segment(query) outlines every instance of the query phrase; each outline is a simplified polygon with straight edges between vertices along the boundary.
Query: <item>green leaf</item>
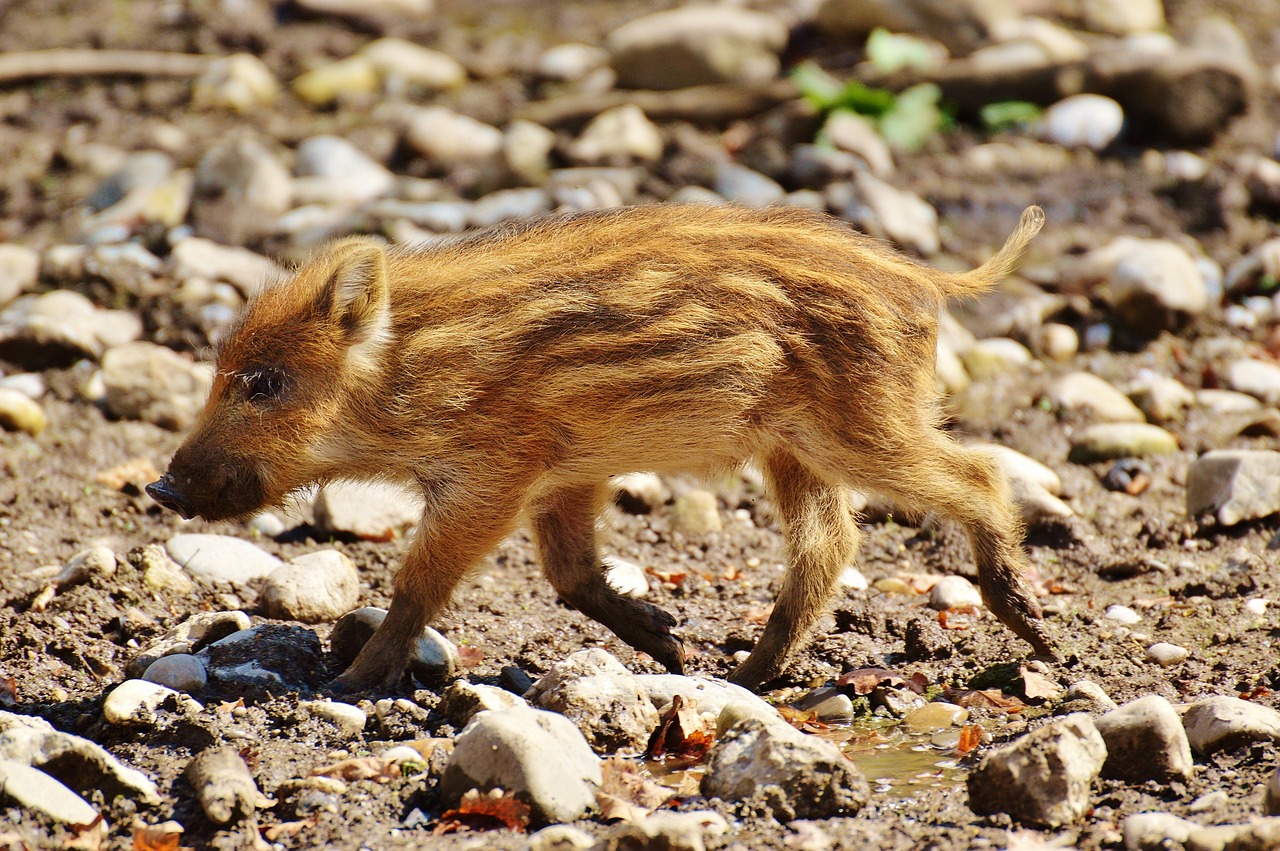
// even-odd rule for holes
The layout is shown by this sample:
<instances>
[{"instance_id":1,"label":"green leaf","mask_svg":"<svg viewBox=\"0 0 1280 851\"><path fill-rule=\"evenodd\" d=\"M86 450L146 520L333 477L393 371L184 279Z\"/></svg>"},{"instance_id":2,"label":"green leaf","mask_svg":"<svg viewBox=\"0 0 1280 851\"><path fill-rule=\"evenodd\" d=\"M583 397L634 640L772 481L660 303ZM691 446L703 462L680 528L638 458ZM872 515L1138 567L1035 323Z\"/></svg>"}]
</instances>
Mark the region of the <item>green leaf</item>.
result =
<instances>
[{"instance_id":1,"label":"green leaf","mask_svg":"<svg viewBox=\"0 0 1280 851\"><path fill-rule=\"evenodd\" d=\"M1001 101L985 105L980 112L980 120L989 131L996 132L1010 128L1029 125L1039 119L1043 111L1038 105L1025 101Z\"/></svg>"},{"instance_id":2,"label":"green leaf","mask_svg":"<svg viewBox=\"0 0 1280 851\"><path fill-rule=\"evenodd\" d=\"M834 108L838 102L844 87L839 80L812 61L806 61L796 66L790 76L801 92L802 96L820 111L826 112Z\"/></svg>"},{"instance_id":3,"label":"green leaf","mask_svg":"<svg viewBox=\"0 0 1280 851\"><path fill-rule=\"evenodd\" d=\"M941 95L939 87L932 83L922 83L903 91L897 98L892 108L880 118L879 127L881 134L893 149L910 152L919 150L928 138L938 132L946 119L939 106Z\"/></svg>"},{"instance_id":4,"label":"green leaf","mask_svg":"<svg viewBox=\"0 0 1280 851\"><path fill-rule=\"evenodd\" d=\"M929 42L915 36L894 34L883 28L877 27L872 31L866 43L867 58L877 69L885 73L891 73L905 69L928 71L938 66L938 55Z\"/></svg>"}]
</instances>

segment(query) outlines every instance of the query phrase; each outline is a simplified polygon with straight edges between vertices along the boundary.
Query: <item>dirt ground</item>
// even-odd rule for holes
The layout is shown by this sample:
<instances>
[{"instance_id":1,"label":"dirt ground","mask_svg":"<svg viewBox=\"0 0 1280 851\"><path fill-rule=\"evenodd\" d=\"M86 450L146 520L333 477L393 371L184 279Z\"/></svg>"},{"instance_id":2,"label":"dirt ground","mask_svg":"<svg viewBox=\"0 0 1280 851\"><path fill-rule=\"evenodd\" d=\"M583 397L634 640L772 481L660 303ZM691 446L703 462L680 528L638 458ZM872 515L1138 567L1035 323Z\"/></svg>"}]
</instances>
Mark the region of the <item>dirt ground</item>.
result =
<instances>
[{"instance_id":1,"label":"dirt ground","mask_svg":"<svg viewBox=\"0 0 1280 851\"><path fill-rule=\"evenodd\" d=\"M1227 529L1198 527L1184 512L1188 464L1205 448L1278 448L1275 436L1222 438L1214 418L1199 413L1172 427L1184 450L1151 461L1152 486L1137 497L1105 489L1100 480L1110 466L1068 463L1071 433L1084 422L1037 404L1052 377L1082 368L1121 385L1148 369L1200 388L1224 362L1223 337L1259 347L1273 329L1231 330L1217 314L1132 351L1093 350L1041 373L997 379L953 403L951 429L965 440L1002 442L1057 469L1076 517L1033 525L1026 544L1064 660L1051 674L1063 686L1092 679L1117 702L1157 693L1178 705L1208 695L1253 693L1259 702L1280 709L1277 607L1253 617L1240 608L1246 598L1280 599L1280 515ZM99 542L122 554L182 531L250 535L243 526L182 521L141 494L114 491L94 482L96 473L142 457L162 469L182 436L139 421L116 421L76 396L82 370L46 370L48 428L38 437L0 432L0 681L13 678L17 709L100 743L159 783L164 803L143 809L123 798L104 806L112 825L175 819L188 828L182 844L200 848L243 848L243 830L219 831L204 818L180 772L212 735L245 742L263 791L305 774L322 754L350 745L335 730L297 716L297 702L315 694L201 694L205 705L244 698L247 711L221 719L217 730L179 723L138 732L104 723L100 704L138 648L195 612L241 608L263 623L252 589L207 588L163 598L145 591L133 567L60 593L42 612L30 608L47 579L39 571ZM1190 234L1222 264L1276 231L1275 221L1239 208L1206 218L1196 200L1177 197L1143 165L1140 149L1071 154L1071 167L1051 177L970 175L957 163L981 136L963 127L901 164L901 182L938 208L946 249L967 263L981 258L1027 203L1042 203L1050 221L1028 262L1096 247L1118 233L1162 237ZM0 239L42 246L67 238L93 181L64 158L69 133L125 149L139 146L150 122L172 121L196 139L214 138L245 121L287 144L324 131L387 147L356 115L314 111L287 97L274 113L243 119L189 110L185 84L174 81L57 82L0 87ZM609 550L656 573L685 573L679 585L655 583L649 600L678 615L692 673L724 676L761 628L755 622L778 588L784 554L768 497L746 477L710 482L725 513L743 509L754 519L696 539L671 531L665 508L643 516L615 510L603 539ZM225 52L252 48L286 80L318 55L344 56L369 35L340 22L283 12L271 38L263 22L219 12L218 3L106 2L99 0L0 0L0 50L69 45ZM932 684L961 685L987 666L1022 658L1026 648L989 616L965 630L942 630L921 596L850 591L768 697L787 701L856 667L879 666L922 675ZM533 677L583 646L603 646L636 672L659 671L600 626L562 605L541 576L524 533L512 537L462 588L435 627L468 652L467 679L497 685L502 667L516 665ZM1260 811L1261 786L1280 763L1276 747L1258 746L1199 761L1196 777L1184 786L1099 781L1093 813L1078 827L1038 837L1088 849L1119 846L1118 821L1130 813L1155 810L1187 816L1197 796L1223 789L1228 800L1194 818L1207 823L1243 822ZM976 817L952 782L878 792L860 816L820 823L838 848L1044 847L1000 817ZM433 838L404 822L416 808L429 819L441 809L433 776L355 785L300 834L277 840L284 848L521 848L525 839L505 832ZM589 39L654 4L581 2L543 16L531 3L446 3L438 21L399 33L479 57L497 33L521 51L573 38ZM865 523L860 568L870 581L903 573L975 575L966 542L955 529L899 515ZM305 506L289 518L290 533L255 543L285 558L332 544L361 567L361 604L387 606L398 545L316 540ZM1211 8L1242 20L1260 66L1280 62L1280 13L1267 1L1167 0L1173 32ZM1276 135L1275 98L1229 127L1203 155L1229 181L1242 150L1271 150ZM1191 649L1190 659L1167 669L1147 662L1139 636L1120 637L1100 613L1116 602L1142 611L1139 633ZM738 818L736 834L711 842L753 848L799 847L795 829L725 810ZM372 725L360 746L452 732L442 719L425 711L417 728ZM1015 295L1000 291L964 309L976 322L999 323ZM1024 717L978 714L997 744L1026 731ZM13 808L14 826L57 847L62 834ZM1086 299L1084 312L1068 310L1059 318L1082 329L1106 316ZM147 320L149 338L193 345L160 326L162 309ZM907 652L911 624L931 636L931 653ZM482 84L496 100L520 95L499 76ZM129 848L127 831L118 829L106 847ZM411 696L430 707L435 693L425 690ZM291 820L290 809L263 822Z\"/></svg>"}]
</instances>

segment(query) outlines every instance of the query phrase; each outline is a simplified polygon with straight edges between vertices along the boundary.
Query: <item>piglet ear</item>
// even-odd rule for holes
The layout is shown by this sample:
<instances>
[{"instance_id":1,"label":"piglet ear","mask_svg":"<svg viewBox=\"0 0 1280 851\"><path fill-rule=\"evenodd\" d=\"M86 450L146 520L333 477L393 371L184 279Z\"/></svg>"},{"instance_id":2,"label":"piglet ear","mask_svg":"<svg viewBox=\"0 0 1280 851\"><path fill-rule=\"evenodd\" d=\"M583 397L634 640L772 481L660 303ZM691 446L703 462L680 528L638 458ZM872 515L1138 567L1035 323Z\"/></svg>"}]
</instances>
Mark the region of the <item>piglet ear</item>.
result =
<instances>
[{"instance_id":1,"label":"piglet ear","mask_svg":"<svg viewBox=\"0 0 1280 851\"><path fill-rule=\"evenodd\" d=\"M328 286L330 315L348 335L349 341L354 344L373 340L385 332L389 305L386 253L382 245L370 240L352 240L335 247L334 267Z\"/></svg>"}]
</instances>

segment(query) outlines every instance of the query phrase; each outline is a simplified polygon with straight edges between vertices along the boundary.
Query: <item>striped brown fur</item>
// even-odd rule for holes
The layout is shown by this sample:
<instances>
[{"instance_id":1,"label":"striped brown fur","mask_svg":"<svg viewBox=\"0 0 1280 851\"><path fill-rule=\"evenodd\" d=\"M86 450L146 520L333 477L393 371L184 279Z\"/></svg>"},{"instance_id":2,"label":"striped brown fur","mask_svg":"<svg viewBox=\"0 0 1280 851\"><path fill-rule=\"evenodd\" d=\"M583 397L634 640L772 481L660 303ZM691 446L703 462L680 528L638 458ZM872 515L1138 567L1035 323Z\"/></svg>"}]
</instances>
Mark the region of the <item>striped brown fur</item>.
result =
<instances>
[{"instance_id":1,"label":"striped brown fur","mask_svg":"<svg viewBox=\"0 0 1280 851\"><path fill-rule=\"evenodd\" d=\"M986 455L961 447L939 430L934 365L938 315L946 295L981 292L1009 271L1044 219L1031 207L1002 251L973 273L949 274L919 264L825 216L790 209L656 206L538 220L419 249L387 249L366 238L339 240L253 302L218 352L218 373L208 404L158 488L171 507L210 518L244 516L316 481L381 478L421 489L427 504L418 533L407 549L387 620L338 683L351 688L397 684L412 641L444 605L467 570L526 516L536 537L545 574L564 600L673 670L682 670L683 654L667 612L614 593L603 581L594 529L612 475L630 471L713 472L754 459L766 473L787 536L791 563L772 615L753 653L733 678L754 687L776 675L830 600L839 571L854 559L858 535L846 488L877 491L907 507L934 510L961 523L973 542L984 599L994 614L1040 652L1052 653L1037 603L1021 581L1020 528L1002 480Z\"/></svg>"}]
</instances>

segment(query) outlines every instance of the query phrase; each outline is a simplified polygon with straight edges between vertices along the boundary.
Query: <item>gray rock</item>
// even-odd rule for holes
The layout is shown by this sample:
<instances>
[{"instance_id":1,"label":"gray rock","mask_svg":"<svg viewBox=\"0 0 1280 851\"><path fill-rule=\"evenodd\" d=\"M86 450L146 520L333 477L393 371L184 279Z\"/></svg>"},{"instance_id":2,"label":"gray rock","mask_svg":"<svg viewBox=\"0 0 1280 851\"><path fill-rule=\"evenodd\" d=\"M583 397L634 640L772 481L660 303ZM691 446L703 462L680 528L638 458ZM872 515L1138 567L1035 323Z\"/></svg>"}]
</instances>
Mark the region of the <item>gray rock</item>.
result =
<instances>
[{"instance_id":1,"label":"gray rock","mask_svg":"<svg viewBox=\"0 0 1280 851\"><path fill-rule=\"evenodd\" d=\"M708 755L706 772L701 783L702 795L729 801L764 798L777 819L786 820L854 815L866 803L869 793L867 783L856 767L833 742L806 735L793 729L748 718L739 722L722 734Z\"/></svg>"},{"instance_id":2,"label":"gray rock","mask_svg":"<svg viewBox=\"0 0 1280 851\"><path fill-rule=\"evenodd\" d=\"M237 632L249 629L251 623L248 615L239 611L203 612L193 615L149 645L126 666L126 674L132 678L142 678L149 666L159 659L169 655L194 653L206 645Z\"/></svg>"},{"instance_id":3,"label":"gray rock","mask_svg":"<svg viewBox=\"0 0 1280 851\"><path fill-rule=\"evenodd\" d=\"M1081 680L1072 684L1063 695L1063 702L1078 701L1086 701L1099 711L1108 712L1117 708L1115 701L1097 684L1089 680Z\"/></svg>"},{"instance_id":4,"label":"gray rock","mask_svg":"<svg viewBox=\"0 0 1280 851\"><path fill-rule=\"evenodd\" d=\"M1122 236L1082 258L1081 275L1105 282L1104 295L1121 321L1135 330L1153 336L1161 331L1176 328L1188 318L1201 314L1209 305L1203 274L1188 251L1173 242Z\"/></svg>"},{"instance_id":5,"label":"gray rock","mask_svg":"<svg viewBox=\"0 0 1280 851\"><path fill-rule=\"evenodd\" d=\"M0 306L5 305L34 287L38 279L40 264L40 254L29 247L13 244L0 244Z\"/></svg>"},{"instance_id":6,"label":"gray rock","mask_svg":"<svg viewBox=\"0 0 1280 851\"><path fill-rule=\"evenodd\" d=\"M158 804L161 799L156 785L143 773L124 764L97 743L55 729L43 719L0 711L0 759L45 770L73 788L87 794L99 790L109 801L117 796L125 796L146 804Z\"/></svg>"},{"instance_id":7,"label":"gray rock","mask_svg":"<svg viewBox=\"0 0 1280 851\"><path fill-rule=\"evenodd\" d=\"M1280 405L1280 366L1264 361L1247 358L1233 362L1227 369L1225 379L1229 388L1238 392L1242 392L1259 399L1269 405Z\"/></svg>"},{"instance_id":8,"label":"gray rock","mask_svg":"<svg viewBox=\"0 0 1280 851\"><path fill-rule=\"evenodd\" d=\"M147 421L166 429L178 431L189 428L202 407L212 384L212 369L207 365L194 363L188 356L149 342L140 341L109 349L102 358L102 373L108 409L117 417Z\"/></svg>"},{"instance_id":9,"label":"gray rock","mask_svg":"<svg viewBox=\"0 0 1280 851\"><path fill-rule=\"evenodd\" d=\"M1078 821L1089 807L1092 781L1099 775L1107 755L1105 743L1090 717L1082 713L1074 713L1034 731L1011 745L989 752L968 778L969 806L977 814L1004 812L1018 820L1051 828Z\"/></svg>"},{"instance_id":10,"label":"gray rock","mask_svg":"<svg viewBox=\"0 0 1280 851\"><path fill-rule=\"evenodd\" d=\"M232 683L259 688L276 686L313 689L320 684L324 670L319 640L312 630L295 626L266 624L234 633L204 647L195 654L205 666L212 680L226 684Z\"/></svg>"},{"instance_id":11,"label":"gray rock","mask_svg":"<svg viewBox=\"0 0 1280 851\"><path fill-rule=\"evenodd\" d=\"M201 704L188 696L162 685L144 680L130 678L112 690L103 703L103 716L109 723L119 725L156 726L163 706L171 698L179 714L188 715L204 710Z\"/></svg>"},{"instance_id":12,"label":"gray rock","mask_svg":"<svg viewBox=\"0 0 1280 851\"><path fill-rule=\"evenodd\" d=\"M539 708L559 712L575 723L594 750L610 753L618 750L641 752L660 719L639 679L602 648L591 648L573 654L552 666L525 695L528 701Z\"/></svg>"},{"instance_id":13,"label":"gray rock","mask_svg":"<svg viewBox=\"0 0 1280 851\"><path fill-rule=\"evenodd\" d=\"M447 169L460 165L474 165L493 160L501 154L503 146L503 134L497 128L443 107L425 107L415 112L406 129L406 140L414 150L431 162Z\"/></svg>"},{"instance_id":14,"label":"gray rock","mask_svg":"<svg viewBox=\"0 0 1280 851\"><path fill-rule=\"evenodd\" d=\"M110 548L102 545L95 545L72 556L54 578L53 582L61 589L80 584L96 576L109 577L114 576L117 566L116 555Z\"/></svg>"},{"instance_id":15,"label":"gray rock","mask_svg":"<svg viewBox=\"0 0 1280 851\"><path fill-rule=\"evenodd\" d=\"M1177 439L1167 431L1157 426L1137 423L1103 423L1084 428L1074 436L1069 457L1074 463L1084 463L1128 457L1144 457L1178 451Z\"/></svg>"},{"instance_id":16,"label":"gray rock","mask_svg":"<svg viewBox=\"0 0 1280 851\"><path fill-rule=\"evenodd\" d=\"M400 38L380 38L360 48L359 54L367 58L382 77L385 85L390 90L400 89L408 85L432 91L452 90L462 87L467 81L467 71L458 61L448 54Z\"/></svg>"},{"instance_id":17,"label":"gray rock","mask_svg":"<svg viewBox=\"0 0 1280 851\"><path fill-rule=\"evenodd\" d=\"M422 498L404 488L380 483L335 482L325 485L316 497L315 506L316 524L322 535L333 534L353 535L363 540L378 541L389 541L404 534L405 530L419 521L422 510Z\"/></svg>"},{"instance_id":18,"label":"gray rock","mask_svg":"<svg viewBox=\"0 0 1280 851\"><path fill-rule=\"evenodd\" d=\"M771 178L744 166L729 162L720 162L715 165L713 189L718 195L735 203L753 207L761 207L780 202L786 195L785 189Z\"/></svg>"},{"instance_id":19,"label":"gray rock","mask_svg":"<svg viewBox=\"0 0 1280 851\"><path fill-rule=\"evenodd\" d=\"M164 181L174 169L172 157L162 151L148 150L129 154L117 169L108 176L85 201L93 211L100 211L118 203L135 190L155 187Z\"/></svg>"},{"instance_id":20,"label":"gray rock","mask_svg":"<svg viewBox=\"0 0 1280 851\"><path fill-rule=\"evenodd\" d=\"M407 665L410 673L426 685L454 678L461 666L461 657L455 645L434 629L426 627L416 643ZM335 623L330 638L330 645L336 668L345 668L352 662L386 617L387 611L376 607L366 607L346 613Z\"/></svg>"},{"instance_id":21,"label":"gray rock","mask_svg":"<svg viewBox=\"0 0 1280 851\"><path fill-rule=\"evenodd\" d=\"M142 333L142 321L132 312L120 310L99 310L82 294L69 290L54 290L44 294L19 297L0 313L0 357L28 368L44 368L52 366L67 366L83 358L98 360L108 348L136 340Z\"/></svg>"},{"instance_id":22,"label":"gray rock","mask_svg":"<svg viewBox=\"0 0 1280 851\"><path fill-rule=\"evenodd\" d=\"M984 444L979 447L993 456L1001 471L1009 480L1013 496L1026 522L1032 523L1048 517L1066 517L1075 513L1058 497L1062 490L1061 480L1055 471L1037 461L1010 448L994 444Z\"/></svg>"},{"instance_id":23,"label":"gray rock","mask_svg":"<svg viewBox=\"0 0 1280 851\"><path fill-rule=\"evenodd\" d=\"M299 710L308 715L330 722L346 735L354 738L362 734L367 721L367 714L358 707L350 704L326 700L315 700L299 702Z\"/></svg>"},{"instance_id":24,"label":"gray rock","mask_svg":"<svg viewBox=\"0 0 1280 851\"><path fill-rule=\"evenodd\" d=\"M280 93L280 84L266 63L252 54L240 53L212 60L207 68L192 84L192 106L203 109L226 109L243 114L273 105Z\"/></svg>"},{"instance_id":25,"label":"gray rock","mask_svg":"<svg viewBox=\"0 0 1280 851\"><path fill-rule=\"evenodd\" d=\"M292 177L273 151L253 138L239 136L217 141L209 147L197 165L195 197L192 213L196 232L221 244L242 245L274 230L275 220L289 209L292 202Z\"/></svg>"},{"instance_id":26,"label":"gray rock","mask_svg":"<svg viewBox=\"0 0 1280 851\"><path fill-rule=\"evenodd\" d=\"M750 83L773 79L779 72L779 55L787 41L787 25L771 15L730 6L690 5L652 14L631 21L608 34L605 44L622 87L661 90L716 83Z\"/></svg>"},{"instance_id":27,"label":"gray rock","mask_svg":"<svg viewBox=\"0 0 1280 851\"><path fill-rule=\"evenodd\" d=\"M952 575L944 577L936 582L930 591L928 607L938 610L969 607L983 607L980 591L968 580L961 576Z\"/></svg>"},{"instance_id":28,"label":"gray rock","mask_svg":"<svg viewBox=\"0 0 1280 851\"><path fill-rule=\"evenodd\" d=\"M517 188L494 191L477 200L468 211L468 222L475 227L487 227L509 220L530 218L552 210L552 200L544 189L536 188Z\"/></svg>"},{"instance_id":29,"label":"gray rock","mask_svg":"<svg viewBox=\"0 0 1280 851\"><path fill-rule=\"evenodd\" d=\"M933 207L914 193L896 187L868 172L862 172L855 176L858 201L844 208L844 215L862 229L876 236L892 241L906 249L928 257L940 251L937 215Z\"/></svg>"},{"instance_id":30,"label":"gray rock","mask_svg":"<svg viewBox=\"0 0 1280 851\"><path fill-rule=\"evenodd\" d=\"M268 575L262 588L260 603L267 617L313 623L332 621L355 607L359 600L359 577L355 566L346 555L336 550L324 550L296 557Z\"/></svg>"},{"instance_id":31,"label":"gray rock","mask_svg":"<svg viewBox=\"0 0 1280 851\"><path fill-rule=\"evenodd\" d=\"M40 434L48 424L47 417L41 405L24 394L11 388L0 387L0 427L12 431L21 431L34 436Z\"/></svg>"},{"instance_id":32,"label":"gray rock","mask_svg":"<svg viewBox=\"0 0 1280 851\"><path fill-rule=\"evenodd\" d=\"M894 33L912 33L928 36L942 42L954 53L966 54L985 43L998 23L1013 16L1007 5L977 0L957 0L941 4L929 0L822 0L816 11L816 22L823 31L838 38L861 39L879 27Z\"/></svg>"},{"instance_id":33,"label":"gray rock","mask_svg":"<svg viewBox=\"0 0 1280 851\"><path fill-rule=\"evenodd\" d=\"M97 810L72 790L44 772L19 762L4 759L0 759L0 797L6 798L31 811L39 813L55 822L73 825L91 825L101 817Z\"/></svg>"},{"instance_id":34,"label":"gray rock","mask_svg":"<svg viewBox=\"0 0 1280 851\"><path fill-rule=\"evenodd\" d=\"M1194 704L1183 716L1182 720L1192 749L1201 754L1209 754L1219 750L1232 749L1255 741L1269 741L1280 742L1280 712L1258 704L1232 697L1215 696Z\"/></svg>"},{"instance_id":35,"label":"gray rock","mask_svg":"<svg viewBox=\"0 0 1280 851\"><path fill-rule=\"evenodd\" d=\"M610 60L609 52L600 46L578 43L566 43L553 46L540 55L534 69L541 78L565 82L576 82L607 66Z\"/></svg>"},{"instance_id":36,"label":"gray rock","mask_svg":"<svg viewBox=\"0 0 1280 851\"><path fill-rule=\"evenodd\" d=\"M445 806L454 806L468 790L501 788L529 804L536 822L572 822L595 806L595 790L602 782L600 762L577 728L569 719L555 713L526 708L512 708L478 714L456 739L454 750L440 780L440 790Z\"/></svg>"},{"instance_id":37,"label":"gray rock","mask_svg":"<svg viewBox=\"0 0 1280 851\"><path fill-rule=\"evenodd\" d=\"M568 148L569 158L578 164L623 166L636 162L655 162L661 158L664 148L662 135L657 126L649 120L638 106L628 104L602 112L589 122L580 135Z\"/></svg>"},{"instance_id":38,"label":"gray rock","mask_svg":"<svg viewBox=\"0 0 1280 851\"><path fill-rule=\"evenodd\" d=\"M441 201L413 202L390 199L385 199L373 203L367 209L368 215L381 219L405 219L434 233L454 233L463 231L467 227L472 205L467 202L451 202Z\"/></svg>"},{"instance_id":39,"label":"gray rock","mask_svg":"<svg viewBox=\"0 0 1280 851\"><path fill-rule=\"evenodd\" d=\"M347 204L358 205L383 195L390 191L395 184L395 177L390 171L345 139L335 136L322 135L308 138L298 146L293 185L295 203Z\"/></svg>"},{"instance_id":40,"label":"gray rock","mask_svg":"<svg viewBox=\"0 0 1280 851\"><path fill-rule=\"evenodd\" d=\"M198 692L207 685L207 673L203 664L198 658L192 655L179 653L163 656L150 664L143 674L141 679L184 693Z\"/></svg>"},{"instance_id":41,"label":"gray rock","mask_svg":"<svg viewBox=\"0 0 1280 851\"><path fill-rule=\"evenodd\" d=\"M179 534L169 539L165 546L169 556L191 575L207 581L224 581L244 585L266 577L283 564L279 559L247 541L226 535L203 534Z\"/></svg>"},{"instance_id":42,"label":"gray rock","mask_svg":"<svg viewBox=\"0 0 1280 851\"><path fill-rule=\"evenodd\" d=\"M520 181L537 186L545 183L551 167L551 157L557 142L556 134L552 130L530 121L518 119L507 126L504 132L504 157L507 167Z\"/></svg>"},{"instance_id":43,"label":"gray rock","mask_svg":"<svg viewBox=\"0 0 1280 851\"><path fill-rule=\"evenodd\" d=\"M1129 851L1155 851L1175 847L1181 847L1200 826L1193 822L1166 813L1146 812L1127 816L1121 824L1121 831L1125 847Z\"/></svg>"},{"instance_id":44,"label":"gray rock","mask_svg":"<svg viewBox=\"0 0 1280 851\"><path fill-rule=\"evenodd\" d=\"M1053 406L1066 410L1084 410L1099 420L1107 422L1144 422L1145 418L1141 410L1126 396L1108 382L1088 372L1073 372L1056 379L1049 388L1047 395Z\"/></svg>"},{"instance_id":45,"label":"gray rock","mask_svg":"<svg viewBox=\"0 0 1280 851\"><path fill-rule=\"evenodd\" d=\"M876 177L887 178L896 171L891 150L872 122L864 116L848 111L833 112L824 125L820 134L839 150L857 156ZM857 173L851 170L849 174Z\"/></svg>"},{"instance_id":46,"label":"gray rock","mask_svg":"<svg viewBox=\"0 0 1280 851\"><path fill-rule=\"evenodd\" d=\"M281 272L280 268L271 260L247 249L233 246L224 246L200 237L187 237L178 241L172 248L170 259L174 277L181 281L193 278L201 278L229 283L244 297L250 297L260 291L263 285Z\"/></svg>"},{"instance_id":47,"label":"gray rock","mask_svg":"<svg viewBox=\"0 0 1280 851\"><path fill-rule=\"evenodd\" d=\"M655 709L663 710L671 705L675 695L680 694L686 701L695 700L700 713L718 715L728 706L732 704L750 707L761 717L782 720L777 710L752 692L740 686L721 680L704 677L685 676L673 674L637 675Z\"/></svg>"},{"instance_id":48,"label":"gray rock","mask_svg":"<svg viewBox=\"0 0 1280 851\"><path fill-rule=\"evenodd\" d=\"M1076 94L1068 97L1052 105L1044 112L1037 129L1041 139L1067 147L1085 147L1096 151L1105 149L1118 137L1124 125L1124 111L1120 104L1111 98L1095 94Z\"/></svg>"},{"instance_id":49,"label":"gray rock","mask_svg":"<svg viewBox=\"0 0 1280 851\"><path fill-rule=\"evenodd\" d=\"M1269 450L1219 450L1206 453L1192 463L1187 475L1187 515L1196 517L1211 511L1220 524L1230 525L1267 516L1280 512L1280 452Z\"/></svg>"},{"instance_id":50,"label":"gray rock","mask_svg":"<svg viewBox=\"0 0 1280 851\"><path fill-rule=\"evenodd\" d=\"M848 723L853 718L853 705L851 699L836 687L823 687L814 690L792 704L795 709L805 713L812 713L817 720L828 723Z\"/></svg>"},{"instance_id":51,"label":"gray rock","mask_svg":"<svg viewBox=\"0 0 1280 851\"><path fill-rule=\"evenodd\" d=\"M438 710L456 726L462 726L470 722L478 713L489 711L496 711L518 707L528 707L526 700L522 697L499 687L471 683L463 680L457 680L449 685L442 694Z\"/></svg>"},{"instance_id":52,"label":"gray rock","mask_svg":"<svg viewBox=\"0 0 1280 851\"><path fill-rule=\"evenodd\" d=\"M729 832L729 825L723 816L716 812L707 810L678 812L669 810L657 810L637 821L625 822L614 827L601 845L608 849L661 849L665 851L706 851L705 836L721 836Z\"/></svg>"},{"instance_id":53,"label":"gray rock","mask_svg":"<svg viewBox=\"0 0 1280 851\"><path fill-rule=\"evenodd\" d=\"M1140 783L1150 780L1165 782L1190 779L1194 769L1188 739L1180 717L1166 699L1157 695L1149 695L1128 703L1096 719L1095 724L1106 745L1107 757L1102 769L1103 775L1133 783Z\"/></svg>"}]
</instances>

